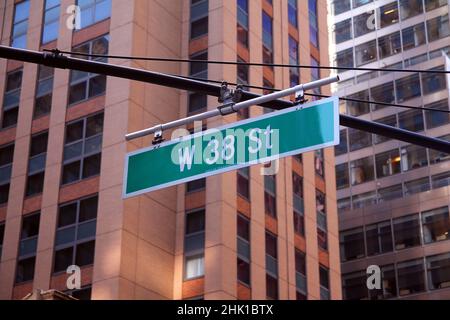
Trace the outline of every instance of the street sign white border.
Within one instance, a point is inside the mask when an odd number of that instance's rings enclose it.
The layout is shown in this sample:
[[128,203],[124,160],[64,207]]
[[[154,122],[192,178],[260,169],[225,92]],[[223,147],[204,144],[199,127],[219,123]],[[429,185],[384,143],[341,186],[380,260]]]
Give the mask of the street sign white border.
[[311,151],[339,144],[339,98],[334,96],[329,98],[319,100],[269,113],[256,117],[224,125],[213,129],[220,131],[232,127],[256,121],[297,110],[305,109],[316,106],[319,102],[322,104],[333,102],[334,118],[334,134],[335,140],[310,147],[302,148],[268,157],[255,160],[240,164],[231,165],[221,169],[208,172],[158,185],[130,193],[126,194],[126,186],[128,174],[128,161],[131,156],[174,144],[193,139],[199,136],[209,134],[208,130],[199,132],[172,140],[153,146],[140,149],[126,154],[124,166],[124,173],[122,191],[122,199],[126,199],[150,192],[191,181],[197,180],[206,177],[211,176],[261,163],[268,162],[273,160]]

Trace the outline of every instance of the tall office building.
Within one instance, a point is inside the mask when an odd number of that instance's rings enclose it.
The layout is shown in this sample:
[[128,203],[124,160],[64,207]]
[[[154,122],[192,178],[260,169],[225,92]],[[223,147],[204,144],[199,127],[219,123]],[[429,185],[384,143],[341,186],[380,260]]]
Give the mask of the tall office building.
[[[282,159],[277,175],[262,176],[258,165],[122,200],[123,167],[126,153],[151,145],[153,136],[126,142],[124,134],[218,107],[217,98],[129,80],[0,59],[1,124],[0,135],[0,299],[22,298],[34,289],[55,289],[66,292],[67,266],[75,264],[82,268],[82,289],[68,292],[79,298],[110,299],[341,299],[341,288],[333,148]],[[56,48],[84,53],[191,59],[311,64],[328,62],[327,9],[325,1],[213,0],[169,1],[73,0],[7,0],[0,3],[1,44],[36,50]],[[326,72],[283,68],[253,67],[197,63],[180,63],[98,58],[115,64],[192,77],[286,88],[293,84],[327,76]],[[248,112],[209,119],[202,124],[209,128],[262,114],[262,108],[254,106]],[[80,20],[74,19],[67,10],[74,4],[79,5]],[[72,21],[79,22],[79,30],[70,29]],[[164,132],[164,137],[170,140],[170,132]],[[322,93],[330,93],[325,86]]]
[[[449,214],[450,186],[450,156],[444,153],[353,129],[341,128],[341,144],[335,148],[343,294],[343,299],[383,299],[396,298],[419,299],[448,299],[450,295],[450,219]],[[382,0],[378,1],[346,0],[329,1],[331,13],[330,20],[333,53],[331,61],[338,67],[354,67],[435,70],[443,70],[448,67],[446,57],[450,50],[449,6],[448,0]],[[387,103],[393,103],[449,111],[449,89],[446,74],[371,71],[341,71],[341,81],[333,90],[338,96]],[[450,140],[450,117],[447,113],[392,107],[370,103],[349,102],[341,104],[341,113],[401,128],[429,136]],[[371,265],[380,266],[382,285],[380,290],[368,290],[366,283],[366,268]]]

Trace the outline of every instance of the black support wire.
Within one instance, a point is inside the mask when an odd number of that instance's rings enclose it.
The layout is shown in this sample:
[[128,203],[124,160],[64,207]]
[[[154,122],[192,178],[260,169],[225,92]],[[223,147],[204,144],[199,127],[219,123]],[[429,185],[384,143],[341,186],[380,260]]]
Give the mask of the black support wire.
[[[204,81],[193,80],[161,73],[100,62],[64,56],[58,53],[53,54],[46,52],[44,53],[36,51],[7,47],[0,44],[0,58],[16,60],[31,63],[39,64],[61,69],[68,69],[82,71],[149,83],[183,90],[196,92],[217,97],[221,97],[221,86],[208,83]],[[435,138],[426,136],[395,127],[369,121],[346,115],[340,115],[340,125],[388,137],[424,147],[433,149],[450,154],[450,142]],[[281,99],[262,104],[261,106],[277,110],[284,109],[295,105],[291,102]],[[262,96],[251,92],[243,91],[241,101],[247,100]]]
[[[413,106],[407,105],[403,105],[392,103],[381,102],[368,100],[358,99],[353,98],[339,97],[339,100],[354,102],[367,104],[371,104],[380,105],[388,107],[396,107],[410,109],[423,110],[433,112],[447,113],[450,114],[450,110],[433,109],[433,108]],[[242,84],[242,86],[247,88],[263,90],[272,91],[280,91],[280,89],[272,88],[273,87],[256,86],[252,85]],[[214,80],[198,78],[194,77],[182,76],[183,78],[202,81],[205,81],[213,83],[223,83],[223,81]],[[308,93],[304,93],[304,95],[317,97],[324,98],[328,98],[333,97],[328,95]],[[237,83],[227,82],[228,84],[236,86],[238,85]]]
[[172,58],[150,57],[127,56],[115,55],[92,54],[69,51],[60,51],[57,49],[43,49],[47,52],[55,52],[77,56],[99,58],[133,60],[151,61],[170,62],[195,63],[229,65],[236,65],[268,67],[293,68],[314,69],[335,70],[340,71],[344,70],[347,71],[351,70],[356,71],[375,71],[392,72],[415,73],[444,74],[450,74],[450,71],[444,70],[427,70],[407,69],[385,68],[338,67],[326,66],[315,66],[309,65],[289,64],[267,63],[262,63],[235,61],[202,60],[194,59],[178,59]]

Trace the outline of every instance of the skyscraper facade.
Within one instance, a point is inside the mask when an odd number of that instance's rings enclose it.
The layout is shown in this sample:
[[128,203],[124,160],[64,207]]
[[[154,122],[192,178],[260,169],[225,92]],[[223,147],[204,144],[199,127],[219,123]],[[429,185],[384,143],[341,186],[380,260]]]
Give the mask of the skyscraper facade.
[[[0,59],[0,250],[0,299],[20,299],[34,289],[56,289],[86,299],[341,299],[341,289],[333,148],[282,159],[275,175],[261,175],[262,164],[122,200],[122,189],[125,153],[151,145],[152,136],[126,142],[124,134],[218,107],[217,98],[150,84],[71,70],[64,70]],[[169,1],[71,0],[8,0],[0,2],[1,44],[34,50],[55,49],[91,54],[278,63],[328,63],[327,8],[325,1],[213,0]],[[88,59],[172,74],[261,86],[281,88],[327,76],[327,72],[282,68],[97,58]],[[262,108],[254,106],[247,112],[209,119],[202,123],[205,129],[263,114]],[[81,290],[68,290],[66,284],[70,264],[81,267]],[[164,139],[170,139],[170,132],[164,132]]]
[[[353,129],[340,128],[341,144],[335,148],[343,294],[343,299],[387,299],[391,298],[434,299],[450,297],[450,235],[449,199],[450,165],[448,154]],[[338,67],[385,68],[412,70],[448,70],[447,56],[450,50],[449,2],[440,0],[379,0],[336,0],[329,1],[330,11],[331,63]],[[445,74],[432,73],[340,70],[341,80],[332,90],[341,97],[371,101],[372,103],[341,101],[341,113],[397,127],[429,136],[450,140],[449,94],[448,79]],[[379,266],[381,274],[381,289],[369,290],[366,285],[366,269],[372,265]],[[408,109],[381,105],[376,102],[401,104],[447,111],[443,113],[418,109]]]

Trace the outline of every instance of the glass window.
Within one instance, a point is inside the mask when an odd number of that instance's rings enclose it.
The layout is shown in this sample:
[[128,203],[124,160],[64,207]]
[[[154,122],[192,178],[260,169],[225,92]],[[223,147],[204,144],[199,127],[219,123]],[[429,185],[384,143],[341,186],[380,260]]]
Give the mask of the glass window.
[[350,162],[350,173],[351,185],[355,185],[370,181],[374,179],[374,165],[373,156],[363,158]]
[[398,114],[399,126],[401,128],[407,130],[416,132],[425,130],[424,129],[424,125],[423,116],[422,110],[414,109],[406,111],[405,111]]
[[206,183],[206,179],[204,178],[192,181],[186,183],[186,192],[189,193],[195,192],[197,191],[204,190],[205,188]]
[[[375,120],[373,121],[379,123],[394,127],[397,127],[397,120],[396,115],[393,115]],[[374,135],[373,141],[374,139],[374,144],[377,144],[390,140],[390,138],[385,136],[378,135]]]
[[[299,52],[298,43],[295,39],[290,36],[288,37],[289,47],[289,63],[292,65],[298,65],[299,63]],[[299,84],[300,80],[299,79],[299,69],[296,67],[292,67],[289,69],[290,73],[290,82],[291,86],[295,86]]]
[[5,128],[14,126],[17,124],[18,118],[19,105],[21,92],[22,74],[22,69],[11,72],[7,74],[5,90],[4,94],[2,116],[1,128]]
[[265,209],[265,213],[275,218],[276,218],[277,214],[276,209],[276,180],[274,175],[265,175],[264,178],[264,190],[265,188],[264,195]]
[[383,253],[390,252],[393,250],[393,245],[391,225],[391,221],[387,221],[374,224],[370,225],[366,227],[367,254],[369,256],[375,255]]
[[249,39],[248,32],[249,27],[248,6],[248,0],[237,0],[237,38],[240,43],[246,47],[248,47],[249,43]]
[[[190,76],[195,78],[206,79],[208,76],[208,64],[203,62],[190,62],[189,67],[189,74]],[[201,53],[197,53],[190,56],[190,60],[208,61],[208,52],[199,52]]]
[[399,295],[403,296],[424,291],[425,289],[424,267],[423,260],[419,259],[420,260],[416,260],[404,262],[397,265],[398,279]]
[[318,48],[319,46],[318,28],[317,7],[317,0],[308,0],[309,18],[309,24],[310,42],[314,47]]
[[245,284],[250,285],[250,227],[250,221],[245,217],[239,214],[237,216],[237,231],[238,239],[237,237],[238,258],[237,262],[238,266],[238,280]]
[[437,255],[426,258],[428,279],[428,286],[430,290],[441,289],[446,288],[450,286],[450,253],[446,253]]
[[378,290],[369,290],[370,298],[373,300],[377,300],[388,299],[397,296],[397,285],[396,274],[395,270],[394,265],[381,266],[382,285],[382,289]]
[[268,299],[277,300],[278,300],[278,282],[277,278],[275,278],[268,274],[266,274],[266,295]]
[[428,165],[427,154],[426,149],[422,147],[415,145],[411,145],[406,147],[401,148],[401,152],[402,170],[405,171],[411,170],[422,167]]
[[[374,101],[386,103],[395,103],[395,99],[394,84],[393,82],[389,82],[375,87],[372,87],[370,90],[371,100]],[[372,104],[372,110],[375,111],[385,107],[387,106],[381,105],[380,105]]]
[[377,47],[376,40],[372,40],[372,41],[367,42],[360,45],[356,46],[355,51],[355,58],[356,66],[361,66],[377,60]]
[[375,156],[376,166],[377,178],[380,178],[388,176],[399,173],[401,171],[400,166],[400,157],[398,148],[393,150],[378,154]]
[[78,5],[80,6],[81,22],[81,29],[103,20],[109,18],[111,14],[111,0],[78,0]]
[[348,163],[344,163],[342,164],[336,165],[336,183],[337,189],[340,189],[349,187],[349,176]]
[[[434,164],[447,161],[450,159],[450,154],[438,151],[439,150],[429,149],[430,159],[430,163],[433,164]],[[444,136],[438,137],[439,139],[447,141],[450,141],[450,135],[446,135]]]
[[350,151],[354,151],[371,146],[372,144],[372,135],[370,132],[358,130],[357,129],[349,128],[349,141]]
[[380,203],[383,202],[400,198],[404,197],[403,196],[403,191],[402,186],[403,185],[400,184],[396,185],[383,188],[378,189],[379,201]]
[[8,202],[10,182],[12,170],[12,166],[14,154],[14,144],[9,145],[0,147],[0,206]]
[[400,0],[400,11],[402,20],[406,20],[407,19],[423,13],[423,5],[422,0]]
[[330,298],[330,294],[329,289],[330,291],[329,280],[329,269],[324,266],[320,265],[319,266],[319,272],[320,292],[320,300],[329,300]]
[[45,0],[44,22],[43,26],[41,43],[44,44],[55,40],[58,38],[60,9],[60,0]]
[[398,102],[402,102],[412,98],[417,97],[421,95],[419,75],[415,74],[413,75],[396,80],[395,83],[397,95],[397,100]]
[[195,255],[197,256],[192,256],[186,257],[185,262],[185,279],[188,280],[203,276],[204,274],[204,255]]
[[367,275],[365,271],[355,272],[356,273],[344,274],[342,276],[342,284],[343,296],[344,300],[364,300],[368,298],[368,291],[366,281],[367,283]]
[[46,156],[47,150],[48,132],[44,132],[39,134],[32,137],[30,147],[30,152],[28,166],[28,174],[26,186],[26,196],[31,196],[42,193],[44,184],[44,177]]
[[96,227],[96,223],[98,203],[98,196],[88,197],[68,204],[64,204],[59,207],[58,222],[55,243],[55,254],[53,272],[58,272],[65,271],[69,265],[76,264],[80,266],[93,264],[94,258]]
[[239,258],[237,258],[237,273],[238,281],[247,285],[248,287],[250,284],[251,279],[250,276],[250,264],[246,261],[243,260]]
[[375,191],[372,191],[364,193],[355,195],[352,197],[353,207],[354,209],[361,208],[373,205],[377,203],[377,195]]
[[365,5],[374,1],[375,0],[352,0],[353,6],[353,8],[355,8]]
[[296,285],[297,291],[303,294],[304,295],[306,295],[307,291],[306,276],[306,257],[305,253],[297,249],[295,249],[295,259],[296,281]]
[[102,144],[103,118],[103,112],[68,124],[66,126],[66,132],[63,158],[64,162],[62,178],[62,184],[70,183],[96,175],[100,173],[100,168]]
[[34,277],[35,259],[37,248],[37,244],[39,231],[40,219],[40,213],[36,213],[23,217],[21,230],[19,247],[18,260],[16,274],[16,283],[19,283],[32,280]]
[[425,3],[425,5],[426,11],[430,11],[440,7],[448,4],[447,1],[448,0],[426,0]]
[[[370,111],[370,107],[368,103],[358,102],[348,101],[347,99],[347,109],[349,114],[353,116],[359,116],[367,113]],[[353,99],[369,101],[370,100],[369,91],[370,90],[365,90],[348,96],[348,98]]]
[[334,15],[337,15],[350,10],[351,8],[350,4],[350,0],[334,0],[332,3],[332,11]]
[[350,68],[354,66],[353,59],[353,48],[349,48],[338,52],[335,57],[335,67],[344,68]]
[[[450,114],[448,113],[428,111],[425,111],[425,117],[427,129],[429,129],[433,128],[450,123]],[[424,106],[427,108],[431,108],[433,109],[449,111],[449,106],[448,101],[447,99],[435,102]]]
[[382,59],[398,53],[401,53],[401,45],[400,32],[398,31],[391,34],[378,38],[379,56],[380,59]]
[[54,69],[40,64],[38,71],[38,79],[36,91],[35,105],[34,109],[33,118],[37,118],[41,116],[49,114],[51,109],[53,87]]
[[335,43],[337,44],[351,39],[352,37],[352,26],[351,19],[347,19],[347,20],[342,21],[334,25],[334,31]]
[[[446,75],[444,74],[432,73],[434,74],[427,74],[423,73],[422,75],[421,73],[422,83],[423,93],[424,95],[433,93],[442,90],[446,89]],[[431,69],[432,70],[439,70],[441,71],[445,70],[443,66]]]
[[339,213],[346,210],[351,208],[351,200],[348,196],[347,198],[338,199],[337,201],[337,205],[339,212]]
[[445,14],[437,17],[427,21],[427,27],[428,41],[431,42],[439,39],[444,38],[450,35],[449,18],[447,13]]
[[347,141],[347,129],[344,129],[340,131],[340,141],[339,145],[335,146],[335,156],[341,155],[346,153],[348,152]]
[[263,42],[263,59],[264,63],[273,63],[273,39],[272,18],[264,11],[262,12]]
[[429,177],[425,177],[425,178],[418,179],[411,181],[405,183],[405,196],[410,195],[417,193],[424,192],[430,190],[430,184]]
[[27,46],[27,36],[28,24],[30,9],[30,0],[26,0],[16,3],[14,9],[14,16],[12,29],[11,40],[11,45],[12,47],[25,49]]
[[398,22],[399,21],[398,8],[397,1],[396,1],[389,4],[382,6],[378,9],[379,19],[379,23],[381,28],[391,25]]
[[354,31],[355,37],[358,37],[373,31],[375,30],[375,15],[373,10],[367,12],[354,17],[353,21],[354,25]]
[[419,23],[419,24],[406,28],[402,30],[403,50],[408,50],[417,47],[426,43],[425,27],[424,23]]
[[434,189],[447,186],[450,185],[450,172],[443,172],[445,173],[438,174],[431,177],[432,179],[432,188]]
[[396,250],[399,250],[420,245],[421,243],[420,226],[419,215],[415,214],[399,218],[393,220],[394,229],[395,247]]
[[449,208],[447,206],[429,211],[422,212],[422,216],[423,238],[425,244],[441,241],[449,239],[450,225]]
[[[69,104],[74,104],[88,99],[105,93],[106,89],[106,76],[87,72],[72,70],[70,78],[69,100]],[[85,54],[99,54],[103,55],[108,53],[109,40],[109,36],[102,36],[102,37],[92,40],[79,46],[73,48],[72,51]],[[99,61],[106,62],[106,58],[90,58],[82,57],[80,58]]]
[[341,261],[347,261],[361,258],[365,256],[365,250],[364,233],[362,228],[358,228],[350,230],[342,231],[340,234],[340,239]]
[[289,23],[295,27],[297,27],[298,24],[297,19],[297,0],[288,0],[288,19]]
[[242,168],[237,171],[237,190],[238,194],[246,199],[250,199],[250,183],[249,176],[250,172],[248,167],[244,167],[246,168]]
[[323,149],[320,149],[315,151],[315,159],[314,157],[315,165],[315,173],[321,177],[324,178],[324,158]]
[[189,94],[188,109],[188,113],[195,113],[201,110],[206,109],[207,105],[207,95],[199,93],[194,93],[190,92]]

